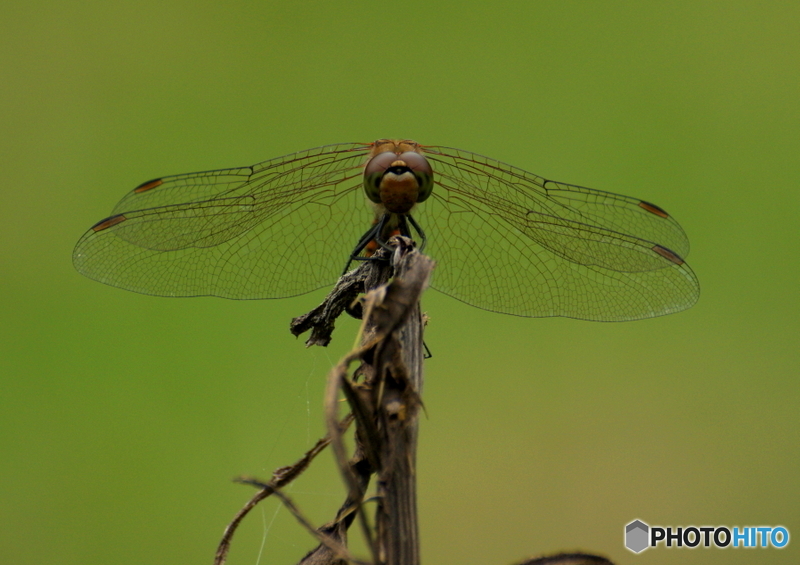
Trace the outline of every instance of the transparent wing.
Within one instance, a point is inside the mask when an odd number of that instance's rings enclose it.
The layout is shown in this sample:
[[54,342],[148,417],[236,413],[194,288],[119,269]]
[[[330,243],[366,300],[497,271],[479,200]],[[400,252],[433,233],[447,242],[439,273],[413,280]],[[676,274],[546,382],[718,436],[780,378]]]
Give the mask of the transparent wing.
[[122,199],[111,215],[88,230],[76,245],[72,259],[79,272],[100,282],[147,294],[167,296],[189,296],[210,295],[236,299],[288,297],[335,283],[355,243],[371,224],[374,214],[361,189],[363,166],[370,144],[345,144],[320,147],[246,167],[171,176],[143,183]]
[[688,240],[678,223],[658,206],[630,197],[552,181],[478,155],[452,148],[424,146],[425,154],[433,168],[437,185],[431,197],[420,205],[414,215],[428,235],[428,253],[439,262],[432,279],[433,288],[482,309],[523,316],[561,316],[602,321],[634,320],[677,312],[693,305],[699,296],[699,282],[683,259],[689,250]]
[[[683,230],[662,208],[638,199],[552,181],[475,154],[445,147],[425,147],[426,156],[432,162],[438,187],[414,214],[430,236],[428,251],[439,263],[433,282],[434,288],[480,308],[523,316],[564,316],[596,320],[627,320],[662,315],[690,307],[700,294],[696,277],[683,259],[690,248]],[[317,148],[247,167],[164,177],[142,184],[121,200],[110,217],[93,226],[79,241],[72,256],[78,271],[101,282],[144,293],[171,296],[213,295],[231,298],[273,298],[296,295],[334,283],[354,244],[372,222],[374,212],[361,191],[362,168],[371,144],[346,144]]]

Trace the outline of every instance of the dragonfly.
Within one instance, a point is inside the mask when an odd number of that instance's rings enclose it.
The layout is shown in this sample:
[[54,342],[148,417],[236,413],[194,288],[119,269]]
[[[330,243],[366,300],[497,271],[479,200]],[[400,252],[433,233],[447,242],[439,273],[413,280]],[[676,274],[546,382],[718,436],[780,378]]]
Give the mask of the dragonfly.
[[350,261],[367,259],[394,234],[412,236],[437,263],[431,282],[432,288],[480,309],[526,317],[558,316],[597,321],[622,321],[648,318],[679,312],[692,306],[699,298],[699,282],[685,259],[689,251],[688,237],[676,220],[661,207],[640,199],[550,180],[493,159],[459,149],[419,144],[410,140],[381,139],[370,143],[348,143],[322,146],[247,166],[162,177],[142,183],[123,197],[109,216],[93,225],[77,242],[72,259],[77,271],[99,282],[145,294],[176,297],[215,296],[233,299],[260,299],[296,296],[333,284]]

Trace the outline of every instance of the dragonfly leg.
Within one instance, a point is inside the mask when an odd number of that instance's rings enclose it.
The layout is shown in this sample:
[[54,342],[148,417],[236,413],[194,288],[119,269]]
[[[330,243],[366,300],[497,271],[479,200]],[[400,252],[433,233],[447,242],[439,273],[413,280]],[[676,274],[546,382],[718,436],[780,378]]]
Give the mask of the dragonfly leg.
[[[342,274],[346,273],[352,261],[358,261],[373,260],[373,257],[367,257],[359,256],[359,254],[373,239],[378,245],[390,251],[393,249],[383,240],[381,236],[388,221],[390,216],[389,214],[383,214],[378,222],[373,226],[362,236],[350,255],[344,269]],[[408,214],[399,215],[399,221],[398,230],[401,235],[414,239],[408,225],[408,221],[421,240],[420,252],[425,248],[427,238],[424,232],[417,222]]]
[[387,221],[387,215],[385,214],[380,218],[379,222],[374,225],[362,236],[350,255],[343,271],[342,274],[345,274],[349,268],[352,261],[371,260],[371,257],[360,257],[359,253],[368,245],[370,241],[375,240],[381,243],[379,239],[379,235]]
[[421,240],[421,243],[418,251],[422,252],[426,246],[427,240],[426,235],[418,223],[414,219],[410,214],[405,215],[408,219],[408,220],[419,236]]

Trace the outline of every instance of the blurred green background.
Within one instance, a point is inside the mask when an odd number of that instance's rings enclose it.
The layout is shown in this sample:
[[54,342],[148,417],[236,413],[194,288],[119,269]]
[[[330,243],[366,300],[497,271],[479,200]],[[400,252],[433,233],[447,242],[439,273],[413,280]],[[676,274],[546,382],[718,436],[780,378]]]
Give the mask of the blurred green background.
[[[620,563],[800,563],[797,540],[783,550],[654,549],[635,556],[623,548],[623,526],[637,517],[652,525],[783,525],[800,536],[799,242],[800,116],[800,5],[795,3],[637,2],[260,3],[252,2],[5,2],[0,23],[0,148],[3,168],[0,216],[0,551],[6,564],[209,564],[224,527],[252,492],[228,481],[239,473],[263,476],[296,459],[322,434],[321,398],[327,371],[353,341],[355,322],[341,322],[330,349],[307,349],[287,332],[289,320],[316,305],[324,292],[278,301],[237,302],[218,299],[165,299],[133,294],[90,281],[73,271],[70,251],[80,235],[138,183],[161,175],[248,164],[326,143],[402,137],[474,151],[555,179],[635,196],[660,204],[680,220],[694,245],[689,261],[702,283],[701,301],[686,313],[639,322],[612,324],[559,319],[523,319],[483,312],[431,291],[423,304],[432,319],[425,339],[436,355],[428,362],[419,468],[423,560],[427,563],[511,563],[528,555],[578,549],[600,552]],[[291,563],[315,544],[287,513],[270,500],[248,518],[234,542],[230,564]],[[330,520],[344,492],[328,453],[290,491],[315,524]]]

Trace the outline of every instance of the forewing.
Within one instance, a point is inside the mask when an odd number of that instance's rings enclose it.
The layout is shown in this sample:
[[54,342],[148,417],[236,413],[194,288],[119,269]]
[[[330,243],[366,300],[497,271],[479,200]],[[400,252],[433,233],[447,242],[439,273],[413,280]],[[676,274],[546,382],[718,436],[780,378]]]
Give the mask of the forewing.
[[167,296],[213,295],[229,298],[277,298],[301,294],[333,283],[343,268],[356,241],[369,227],[373,214],[361,190],[362,167],[370,146],[361,143],[321,147],[268,161],[253,166],[172,176],[145,182],[126,196],[114,209],[114,215],[93,226],[78,242],[72,258],[78,271],[100,282],[143,293]]
[[431,286],[464,302],[489,310],[524,316],[562,316],[595,320],[629,320],[662,315],[683,310],[695,303],[699,294],[698,281],[682,257],[688,250],[688,241],[681,227],[662,208],[633,198],[551,181],[478,155],[451,148],[425,147],[425,154],[432,163],[437,184],[430,199],[421,205],[415,214],[429,238],[428,251],[438,263]]

